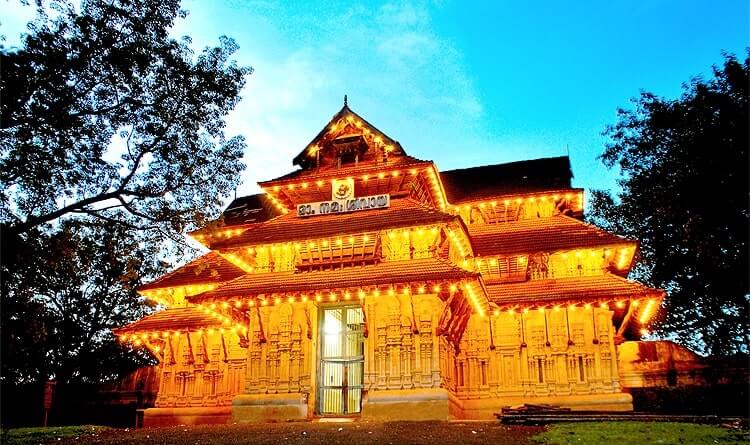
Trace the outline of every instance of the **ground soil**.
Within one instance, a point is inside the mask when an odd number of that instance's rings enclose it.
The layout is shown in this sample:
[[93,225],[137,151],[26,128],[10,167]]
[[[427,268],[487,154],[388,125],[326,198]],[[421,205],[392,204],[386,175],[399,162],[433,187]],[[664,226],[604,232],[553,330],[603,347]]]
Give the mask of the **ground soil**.
[[527,439],[545,429],[541,427],[502,425],[498,422],[395,422],[381,423],[358,421],[351,423],[326,423],[304,422],[259,424],[186,426],[132,430],[118,429],[102,431],[96,434],[54,441],[58,444],[68,443],[85,444],[250,444],[254,445],[273,444],[368,444],[478,444],[512,445],[532,443]]

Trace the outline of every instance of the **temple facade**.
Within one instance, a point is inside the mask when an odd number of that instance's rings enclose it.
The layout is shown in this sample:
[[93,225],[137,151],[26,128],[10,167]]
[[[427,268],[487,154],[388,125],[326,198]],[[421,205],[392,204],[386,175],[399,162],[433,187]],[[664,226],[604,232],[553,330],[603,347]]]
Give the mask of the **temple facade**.
[[299,168],[284,176],[260,183],[264,193],[235,199],[218,222],[191,234],[208,252],[192,262],[140,288],[140,294],[158,303],[161,310],[114,332],[122,342],[148,349],[159,361],[160,384],[155,406],[145,412],[146,425],[185,423],[276,421],[333,416],[357,416],[369,419],[490,419],[503,406],[543,402],[583,410],[632,410],[632,398],[622,390],[618,368],[618,346],[628,339],[638,339],[659,307],[663,292],[626,279],[638,249],[638,242],[613,235],[583,222],[584,190],[571,186],[572,174],[567,156],[440,172],[434,163],[407,155],[403,147],[349,109],[346,104],[292,162]]

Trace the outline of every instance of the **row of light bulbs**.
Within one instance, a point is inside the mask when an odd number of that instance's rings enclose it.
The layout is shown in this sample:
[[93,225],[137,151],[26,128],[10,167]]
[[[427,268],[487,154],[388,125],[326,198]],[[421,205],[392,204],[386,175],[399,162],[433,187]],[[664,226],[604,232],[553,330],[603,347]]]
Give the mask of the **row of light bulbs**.
[[[465,236],[460,236],[456,235],[452,228],[448,228],[448,234],[449,238],[453,245],[455,246],[459,253],[460,257],[466,258],[467,254],[466,250],[464,247],[464,242],[466,242]],[[467,264],[467,259],[464,259],[464,268]]]
[[[213,303],[209,305],[198,305],[201,311],[212,316],[225,327],[200,329],[193,331],[201,335],[205,332],[210,335],[216,332],[223,334],[228,330],[232,332],[245,334],[249,331],[246,326],[236,323],[232,326],[230,318],[216,311],[220,307],[226,309],[230,307],[230,303],[224,302],[220,304]],[[572,312],[579,308],[590,310],[595,306],[590,303],[581,305],[573,304],[567,306],[559,305],[537,306],[533,309],[529,307],[512,307],[505,310],[495,309],[492,313],[494,317],[498,317],[504,312],[511,315],[520,314],[527,314],[533,310],[543,314],[548,310],[559,312],[564,308]],[[178,338],[183,334],[179,331],[172,331],[166,330],[147,333],[120,334],[117,338],[122,342],[129,342],[139,346],[150,339],[168,339],[169,337]],[[645,326],[653,314],[658,301],[655,297],[646,300],[638,320],[641,325]],[[478,303],[473,288],[470,284],[466,284],[464,287],[479,315],[484,317],[484,311]],[[623,309],[628,301],[635,309],[644,304],[642,299],[634,299],[632,300],[615,300],[614,304],[617,309]],[[609,301],[602,301],[597,305],[602,309],[609,309]],[[243,307],[240,299],[231,304],[236,307]],[[455,292],[458,288],[456,284],[450,284],[450,291]],[[315,301],[323,301],[322,294],[316,294]],[[418,288],[418,293],[424,293],[426,289],[425,285]],[[248,308],[254,306],[254,300],[248,300],[247,304]],[[648,335],[648,331],[645,327],[641,329],[641,335]],[[365,294],[362,289],[358,292],[359,298],[364,298]],[[387,295],[395,295],[395,291],[391,287]],[[436,292],[440,291],[441,286],[437,285],[432,289]],[[291,295],[286,301],[292,302],[297,301]],[[279,304],[283,301],[277,297],[274,303]],[[307,301],[307,296],[302,296],[299,301]],[[380,294],[377,288],[372,295],[376,296]],[[404,294],[409,294],[409,288],[404,288]],[[159,352],[160,348],[157,344],[153,349]],[[268,305],[266,300],[262,300],[264,305]]]
[[566,201],[570,201],[575,197],[581,196],[583,192],[576,192],[578,193],[551,194],[526,196],[519,196],[514,198],[510,197],[500,200],[496,199],[469,203],[469,204],[451,206],[451,210],[455,213],[462,211],[460,210],[469,211],[473,207],[482,209],[489,208],[495,208],[501,204],[507,207],[512,204],[520,205],[524,202],[534,203],[538,201],[543,202],[551,201],[556,202],[562,198]]
[[[354,247],[358,238],[362,244],[366,244],[376,239],[377,235],[366,233],[362,235],[343,237],[317,239],[313,241],[266,245],[245,248],[234,251],[229,251],[221,252],[220,255],[224,257],[247,272],[253,272],[255,268],[241,257],[237,252],[244,253],[251,256],[257,253],[266,254],[273,254],[278,251],[289,254],[292,249],[299,251],[304,248],[311,251],[317,248],[322,249],[332,249],[337,248],[341,249]],[[407,240],[413,237],[421,237],[427,234],[432,236],[436,236],[439,230],[437,226],[428,227],[421,227],[393,230],[388,231],[388,237],[392,240],[401,237]],[[458,246],[463,253],[463,248]]]
[[[357,128],[362,130],[365,135],[369,136],[370,133],[374,134],[373,141],[378,144],[382,143],[382,137],[374,131],[372,131],[366,126],[360,120],[355,118],[351,115],[347,115],[346,117],[338,120],[330,125],[330,129],[329,133],[338,131],[339,127],[344,128],[347,124],[352,124]],[[318,148],[316,144],[310,147],[309,154],[314,155]],[[393,150],[393,146],[387,144],[386,149],[390,148],[390,150]]]
[[[524,198],[520,197],[512,199],[506,199],[501,202],[506,206],[512,203],[520,204],[525,201],[532,202],[538,201],[545,202],[548,198],[556,202],[561,196],[555,193],[554,195],[531,196]],[[494,208],[500,203],[496,200],[469,204],[461,206],[453,206],[452,211],[457,214],[462,210],[469,211],[473,206],[482,209],[489,207]],[[210,235],[216,238],[228,238],[240,235],[247,228],[231,228],[217,231]],[[424,170],[432,179],[432,184],[434,196],[442,196],[439,184],[435,177],[434,169],[428,168]],[[286,213],[288,210],[274,195],[268,194],[273,204],[280,210]],[[203,242],[207,235],[198,233],[192,236],[198,240]],[[561,195],[566,201],[572,199],[573,195],[569,193]],[[290,184],[286,186],[290,191],[298,188],[297,184]],[[309,184],[303,181],[299,186],[302,189],[307,189]],[[399,177],[400,171],[396,170],[390,173],[393,177]],[[318,187],[323,186],[327,182],[320,180],[315,182]],[[381,179],[387,176],[386,172],[381,172],[376,176]],[[361,178],[366,182],[370,177],[370,175],[363,175]],[[408,172],[413,175],[417,174],[417,169],[412,169]],[[278,192],[282,186],[274,186],[273,191]],[[445,203],[441,203],[441,208],[445,209]]]
[[[601,253],[605,258],[610,258],[613,254],[613,249],[605,248],[603,251],[595,249],[586,250],[584,249],[578,249],[573,251],[561,252],[559,256],[563,259],[567,259],[571,255],[577,258],[581,258],[585,256],[594,257]],[[627,264],[632,247],[619,247],[618,266],[619,269],[623,269]],[[485,258],[477,257],[473,259],[477,267],[483,267],[485,264],[490,267],[496,267],[498,264],[498,258]],[[519,255],[517,258],[518,265],[524,267],[527,263],[528,259],[526,255]],[[469,260],[464,260],[464,265],[467,265]]]
[[[273,193],[279,193],[283,188],[290,191],[299,190],[306,190],[314,184],[317,188],[327,187],[330,183],[331,187],[335,182],[345,179],[349,180],[358,179],[365,183],[375,179],[381,180],[387,178],[397,178],[403,175],[408,175],[415,176],[420,172],[420,168],[412,168],[403,170],[399,169],[381,171],[377,173],[360,175],[355,177],[351,176],[344,178],[336,178],[328,180],[324,180],[320,179],[313,182],[304,181],[299,183],[289,183],[284,186],[280,185],[276,185],[268,187],[264,187],[264,190],[275,206],[280,210],[288,212],[289,210]],[[440,208],[444,210],[446,206],[443,193],[435,171],[433,167],[428,167],[421,170],[430,178],[433,195],[441,198],[439,204]]]
[[[493,310],[493,316],[497,317],[503,313],[512,314],[527,314],[533,310],[543,313],[548,310],[556,312],[565,309],[572,312],[578,308],[582,308],[586,310],[590,310],[595,306],[591,303],[586,303],[581,305],[577,304],[562,305],[558,304],[540,305],[536,305],[524,307],[515,306],[504,309],[497,308]],[[654,312],[654,308],[658,303],[658,299],[653,298],[647,299],[631,299],[633,300],[624,299],[602,301],[598,303],[599,308],[604,309],[609,309],[610,301],[614,301],[614,306],[618,309],[624,309],[628,301],[632,307],[636,309],[643,305],[643,309],[640,313],[638,320],[641,325],[645,325],[650,319]]]
[[[364,243],[374,240],[377,235],[366,233],[362,235],[353,236],[340,236],[333,238],[325,238],[303,242],[299,242],[256,246],[246,248],[245,252],[250,255],[260,252],[265,253],[269,251],[273,253],[278,250],[289,251],[292,247],[296,250],[300,250],[304,247],[310,249],[336,247],[343,248],[346,244],[353,245],[358,238]],[[407,239],[412,236],[422,236],[427,233],[435,236],[439,230],[437,226],[422,226],[395,230],[389,230],[387,235],[390,239],[394,239],[400,235]]]
[[481,317],[485,317],[486,313],[479,301],[479,299],[475,292],[472,284],[467,283],[464,288],[469,297],[470,301],[474,308],[476,313]]
[[[331,291],[326,297],[321,291],[312,295],[302,294],[298,296],[290,295],[284,298],[280,296],[258,299],[258,305],[267,306],[271,300],[275,306],[285,301],[290,303],[301,302],[305,303],[311,300],[318,302],[331,301],[351,301],[355,295],[360,300],[369,295],[376,297],[383,295],[394,296],[399,293],[407,295],[414,293],[419,294],[424,294],[429,291],[437,294],[446,289],[452,293],[458,291],[458,283],[452,283],[447,285],[436,284],[432,286],[424,285],[417,286],[405,285],[398,292],[395,286],[390,286],[382,293],[379,286],[371,290],[364,288],[360,288],[355,292],[345,291],[341,292]],[[231,302],[224,301],[220,303],[198,304],[198,308],[205,313],[211,313],[220,322],[225,325],[231,325],[231,318],[215,311],[219,308],[225,310],[231,307],[239,308],[246,307],[252,307],[256,305],[256,299],[242,300],[238,299]],[[642,325],[648,320],[656,303],[656,299],[649,299],[640,317]],[[481,308],[472,286],[468,284],[463,287],[467,290],[475,308]],[[162,305],[169,306],[168,300],[150,294],[148,298]],[[557,305],[537,306],[537,310],[544,311],[547,307],[557,311],[563,306]],[[623,308],[626,302],[631,300],[621,299],[615,301],[615,307],[619,309]],[[630,302],[637,309],[641,300],[637,299]],[[573,304],[566,307],[570,310],[574,310],[579,305]],[[601,302],[599,307],[604,308],[608,307],[608,302]],[[587,303],[583,306],[586,310],[591,308],[591,303]],[[518,308],[510,307],[507,312],[512,313]],[[499,315],[501,310],[497,309],[492,314]],[[525,308],[523,312],[528,312],[530,308]],[[242,328],[239,324],[235,327]]]
[[364,288],[359,288],[356,292],[347,290],[343,291],[318,292],[310,294],[290,294],[286,296],[279,295],[274,297],[261,298],[239,299],[228,301],[198,304],[197,307],[202,310],[207,309],[215,311],[219,309],[238,308],[259,306],[278,305],[284,302],[293,303],[300,302],[304,303],[309,301],[322,302],[350,301],[356,298],[362,300],[369,296],[373,297],[402,295],[434,293],[439,293],[445,290],[454,293],[459,289],[458,282],[448,284],[437,284],[432,286],[424,285],[413,287],[409,285],[404,285],[399,290],[397,286],[390,286],[383,290],[379,286],[371,290]]
[[[194,333],[198,334],[199,336],[205,334],[212,335],[215,333],[223,334],[229,332],[235,333],[240,332],[246,333],[248,329],[241,326],[235,326],[228,328],[221,327],[217,328],[201,328],[193,331],[189,330],[182,331],[172,330],[155,331],[126,334],[122,334],[117,337],[120,342],[128,342],[138,346],[152,340],[167,340],[170,338],[179,338],[183,335]],[[159,345],[153,345],[153,349],[159,352],[161,349]]]
[[175,294],[181,292],[186,296],[194,295],[216,289],[218,284],[213,283],[211,284],[194,284],[183,286],[151,289],[138,292],[146,297],[160,304],[168,305],[168,301],[162,297],[171,297]]

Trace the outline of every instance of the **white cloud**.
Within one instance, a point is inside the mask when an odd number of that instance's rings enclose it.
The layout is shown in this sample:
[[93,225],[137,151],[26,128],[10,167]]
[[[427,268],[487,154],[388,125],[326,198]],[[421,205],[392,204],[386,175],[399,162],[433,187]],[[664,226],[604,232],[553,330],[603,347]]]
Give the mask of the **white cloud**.
[[[348,93],[353,108],[374,124],[398,139],[402,136],[399,125],[414,125],[420,128],[414,132],[428,139],[428,131],[439,132],[441,127],[457,133],[482,117],[482,105],[462,64],[461,55],[451,42],[440,39],[432,28],[429,8],[424,4],[390,3],[374,10],[358,5],[340,9],[330,8],[325,11],[273,10],[273,28],[263,32],[275,36],[266,46],[257,42],[268,42],[263,35],[253,35],[257,29],[244,32],[230,28],[225,31],[240,42],[239,58],[256,68],[242,94],[243,100],[228,119],[227,135],[242,134],[247,138],[248,147],[245,159],[247,167],[238,195],[257,192],[256,182],[283,175],[292,169],[291,160],[314,137],[341,105],[341,95]],[[196,29],[207,27],[199,23],[209,19],[198,11],[191,14],[180,32],[195,36]],[[238,14],[267,14],[268,9],[250,7],[236,10]],[[250,19],[268,24],[268,17]],[[390,125],[379,120],[384,118],[390,119]],[[205,46],[196,39],[196,48]]]
[[[192,46],[198,53],[203,47],[216,45],[220,34],[226,34],[238,40],[241,49],[235,55],[240,64],[253,66],[255,71],[248,79],[242,94],[243,99],[227,119],[227,136],[244,135],[249,145],[244,159],[247,166],[238,195],[257,192],[256,182],[285,174],[292,170],[291,160],[320,130],[341,105],[342,95],[348,93],[354,109],[397,139],[404,137],[406,124],[418,127],[412,133],[427,139],[428,128],[449,127],[459,132],[464,122],[481,118],[482,105],[462,64],[460,54],[452,43],[438,37],[432,26],[431,5],[421,2],[388,3],[379,8],[357,5],[320,4],[299,6],[280,3],[206,3],[187,0],[183,6],[192,12],[185,20],[178,20],[171,34],[176,37],[187,34],[193,38]],[[15,5],[4,10],[0,32],[8,37],[7,45],[13,44],[13,37],[24,31],[26,22],[33,17],[34,8]],[[446,108],[455,109],[456,113],[445,113]]]

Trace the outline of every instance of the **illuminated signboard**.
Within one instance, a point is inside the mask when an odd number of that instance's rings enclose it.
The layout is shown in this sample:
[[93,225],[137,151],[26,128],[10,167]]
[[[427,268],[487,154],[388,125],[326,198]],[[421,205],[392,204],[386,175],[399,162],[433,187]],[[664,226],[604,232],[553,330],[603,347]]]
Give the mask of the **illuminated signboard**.
[[386,194],[377,195],[354,198],[301,204],[297,206],[297,216],[304,217],[318,215],[353,212],[365,210],[387,208],[390,204],[390,195]]

